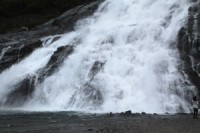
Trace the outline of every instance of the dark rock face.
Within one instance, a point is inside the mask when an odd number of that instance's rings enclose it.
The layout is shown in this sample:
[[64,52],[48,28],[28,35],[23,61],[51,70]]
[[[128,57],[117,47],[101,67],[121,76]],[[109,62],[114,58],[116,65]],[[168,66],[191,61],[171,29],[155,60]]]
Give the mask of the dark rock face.
[[18,106],[23,105],[24,102],[31,96],[36,84],[40,83],[47,77],[54,73],[58,68],[70,54],[72,54],[74,50],[74,46],[68,45],[67,46],[63,46],[58,48],[51,57],[49,61],[45,67],[38,71],[38,76],[33,75],[29,75],[15,86],[14,85],[14,90],[7,96],[7,100],[4,104],[8,106]]
[[85,4],[86,6],[89,2],[96,1],[94,0],[55,0],[51,1],[47,0],[1,0],[0,3],[0,34],[5,32],[17,30],[22,31],[33,28],[34,26],[38,25],[58,16],[65,11],[73,8],[77,6]]
[[44,78],[49,76],[55,72],[55,70],[59,69],[58,68],[70,54],[72,54],[74,50],[74,46],[68,45],[67,46],[63,46],[58,48],[51,57],[49,61],[45,67],[46,68],[41,69],[38,73],[39,80],[37,81],[41,82],[45,79]]
[[184,72],[189,76],[189,78],[191,81],[199,90],[200,92],[200,74],[199,76],[200,70],[200,4],[199,2],[195,2],[189,9],[188,20],[185,26],[181,28],[178,34],[178,46],[183,63]]
[[[74,30],[74,26],[77,21],[81,19],[83,19],[93,14],[96,9],[97,9],[98,5],[104,1],[105,0],[90,0],[93,1],[86,5],[82,5],[72,9],[65,12],[60,16],[42,25],[32,28],[32,31],[41,31],[40,34],[44,36],[56,34],[61,34],[70,31]],[[42,31],[40,30],[43,29]],[[46,35],[43,35],[44,34]]]
[[[72,96],[69,104],[72,106],[74,105],[78,107],[90,107],[90,104],[92,108],[98,107],[102,104],[104,99],[103,100],[103,96],[101,90],[102,89],[96,88],[92,85],[93,84],[87,83],[80,88],[80,90],[76,91],[73,96]],[[78,103],[75,102],[78,100],[80,100],[80,98],[82,102]]]
[[53,26],[57,26],[61,29],[68,31],[70,30],[74,30],[74,24],[77,20],[85,18],[85,16],[87,16],[91,15],[94,11],[95,10],[96,10],[98,6],[99,5],[94,2],[95,3],[91,3],[91,4],[84,7],[85,6],[80,6],[74,9],[72,9],[67,12],[66,12],[62,15],[54,20],[53,20],[52,24]]
[[[70,103],[71,106],[76,105],[77,107],[81,107],[88,106],[88,103],[90,103],[91,107],[97,107],[103,103],[104,101],[103,95],[101,89],[102,88],[99,88],[94,85],[93,84],[94,79],[95,81],[95,76],[102,70],[105,63],[99,61],[95,61],[90,70],[88,75],[89,79],[86,83],[75,92],[71,98]],[[81,99],[82,103],[77,104],[74,102]]]
[[34,90],[35,82],[35,76],[31,75],[28,76],[14,87],[15,88],[14,91],[12,91],[9,95],[8,93],[7,99],[4,104],[7,106],[19,106],[23,104],[31,95]]
[[93,80],[97,73],[101,70],[102,70],[105,63],[99,61],[95,61],[95,62],[90,70],[89,74],[90,80]]
[[[18,43],[18,41],[16,44],[12,44],[7,46],[6,45],[2,47],[0,52],[1,52],[0,65],[0,72],[1,72],[5,69],[10,67],[12,65],[20,61],[25,57],[29,55],[31,53],[36,49],[42,46],[42,42],[39,40],[34,40],[34,39],[27,42],[23,42],[23,41]],[[0,47],[2,46],[1,44]]]

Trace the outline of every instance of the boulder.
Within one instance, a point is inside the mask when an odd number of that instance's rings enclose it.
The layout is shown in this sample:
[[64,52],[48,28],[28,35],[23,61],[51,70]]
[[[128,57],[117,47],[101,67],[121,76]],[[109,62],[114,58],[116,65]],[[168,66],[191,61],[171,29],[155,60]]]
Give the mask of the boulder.
[[146,115],[146,112],[143,112],[140,114],[145,115]]
[[132,115],[132,114],[131,110],[127,110],[129,111],[125,111],[125,115],[128,116]]

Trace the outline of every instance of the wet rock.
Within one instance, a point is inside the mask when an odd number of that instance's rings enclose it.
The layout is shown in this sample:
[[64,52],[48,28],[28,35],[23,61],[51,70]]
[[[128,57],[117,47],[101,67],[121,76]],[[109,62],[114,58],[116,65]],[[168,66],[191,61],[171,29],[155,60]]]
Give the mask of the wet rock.
[[108,116],[111,117],[115,116],[114,115],[111,111]]
[[62,37],[60,36],[56,36],[58,37],[54,37],[52,41],[52,43],[60,39]]
[[90,131],[90,132],[94,130],[95,129],[89,129],[86,131]]
[[14,88],[8,95],[6,101],[4,104],[7,106],[20,106],[24,104],[32,94],[32,93],[34,90],[35,83],[34,85],[35,80],[35,76],[31,75],[28,76],[16,85],[12,87]]
[[97,9],[98,5],[98,4],[95,3],[97,2],[84,6],[80,6],[76,8],[72,9],[67,12],[63,14],[59,17],[55,19],[52,23],[53,26],[57,26],[62,29],[66,31],[73,30],[74,30],[74,24],[75,24],[77,20],[85,18],[85,17],[90,15]]
[[57,33],[61,33],[70,31],[74,30],[75,24],[76,24],[78,20],[83,19],[89,16],[90,15],[92,15],[97,8],[98,6],[102,1],[103,0],[94,0],[86,5],[82,5],[72,9],[65,12],[60,16],[54,19],[49,22],[44,24],[45,25],[38,26],[35,28],[34,29],[36,30],[42,28],[47,28],[52,27],[56,28],[51,30],[57,31],[55,32]]
[[38,72],[39,74],[39,82],[42,82],[45,78],[46,77],[47,77],[54,73],[64,61],[68,56],[72,54],[74,50],[74,46],[70,45],[65,45],[67,46],[62,46],[57,49],[51,57],[46,66],[43,68]]
[[97,116],[97,114],[92,114],[92,116]]
[[132,114],[131,110],[127,110],[129,111],[125,111],[125,115],[128,116],[132,115]]
[[24,41],[17,43],[11,44],[4,47],[2,47],[0,48],[2,56],[0,59],[0,72],[1,72],[7,68],[8,68],[14,64],[22,60],[22,59],[30,54],[36,49],[42,46],[42,42],[40,40],[36,39],[37,40],[33,39],[35,40],[29,40],[29,42],[22,42]]
[[[199,90],[200,92],[200,75],[199,77],[200,69],[200,3],[196,1],[194,1],[193,5],[188,9],[189,13],[188,14],[188,20],[185,26],[180,29],[178,35],[178,48],[180,52],[181,59],[183,60],[182,68],[181,68],[188,76],[191,83],[195,85]],[[187,86],[191,86],[191,84],[187,84]]]
[[140,114],[145,115],[146,115],[146,112],[143,112]]
[[133,116],[140,116],[142,114],[138,113],[132,113]]
[[125,114],[126,113],[123,112],[119,113],[121,116],[124,116]]
[[78,107],[90,107],[94,109],[99,107],[104,101],[102,93],[100,88],[95,87],[91,84],[90,83],[86,83],[86,84],[75,92],[72,96],[69,104],[72,106],[75,105]]
[[89,74],[90,80],[93,80],[96,75],[103,67],[105,63],[99,61],[95,61],[95,62],[90,70]]
[[186,113],[176,113],[176,115],[189,115]]

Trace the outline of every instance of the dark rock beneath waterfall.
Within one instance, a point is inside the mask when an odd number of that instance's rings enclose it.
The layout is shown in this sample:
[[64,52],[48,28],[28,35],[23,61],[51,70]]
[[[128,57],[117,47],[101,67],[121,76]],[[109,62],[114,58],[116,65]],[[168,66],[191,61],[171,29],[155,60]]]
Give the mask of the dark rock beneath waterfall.
[[24,104],[28,99],[31,95],[34,90],[35,76],[31,75],[28,76],[20,82],[17,85],[13,86],[13,91],[10,92],[10,94],[8,94],[6,102],[4,104],[7,106],[19,106]]
[[[178,34],[178,46],[180,53],[182,61],[183,59],[183,65],[182,63],[183,69],[183,70],[188,76],[190,80],[199,90],[200,92],[200,74],[199,76],[200,70],[200,4],[199,2],[195,2],[189,9],[188,20],[185,26],[181,28]],[[191,84],[187,84],[187,86],[189,85]]]
[[36,49],[42,46],[42,42],[39,40],[29,40],[29,42],[26,41],[22,42],[24,41],[20,42],[17,42],[13,44],[7,44],[6,46],[2,47],[0,46],[1,47],[0,51],[1,49],[1,55],[2,53],[0,60],[0,72],[1,72],[5,69],[10,67],[12,65],[20,61],[25,57],[29,55],[31,53]]
[[90,107],[94,108],[98,107],[103,103],[104,99],[103,100],[103,95],[100,88],[97,88],[90,84],[91,83],[86,83],[86,84],[75,92],[71,98],[70,103],[68,104],[72,105],[76,105],[78,107]]
[[95,61],[95,62],[90,70],[89,74],[90,80],[93,80],[96,75],[103,67],[105,63],[99,61]]
[[85,18],[87,16],[91,15],[94,11],[95,10],[97,9],[98,5],[99,4],[93,3],[90,4],[86,6],[80,6],[76,8],[72,9],[67,12],[66,12],[59,17],[54,20],[53,20],[52,24],[53,26],[57,26],[61,29],[68,31],[70,30],[74,30],[74,23],[78,20]]
[[49,76],[55,72],[68,56],[73,53],[74,49],[74,46],[72,45],[65,45],[67,46],[62,46],[60,47],[54,52],[46,66],[43,68],[38,72],[39,76],[38,75],[39,79],[39,82],[41,82],[45,79],[44,78]]
[[[86,83],[81,87],[81,88],[77,90],[71,98],[70,103],[71,105],[75,105],[79,107],[87,106],[95,108],[101,105],[103,102],[104,101],[102,91],[101,93],[101,88],[100,88],[95,85],[93,85],[93,82],[94,78],[99,71],[103,68],[104,63],[103,63],[99,61],[95,61],[92,67],[89,72],[88,77],[91,79]],[[112,116],[112,114],[111,112],[109,116]]]

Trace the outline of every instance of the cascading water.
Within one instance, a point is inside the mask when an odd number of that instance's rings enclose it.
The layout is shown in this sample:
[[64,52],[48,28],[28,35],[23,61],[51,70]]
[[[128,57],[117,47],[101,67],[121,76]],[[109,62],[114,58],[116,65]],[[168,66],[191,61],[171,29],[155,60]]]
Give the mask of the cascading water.
[[34,52],[24,60],[13,66],[9,69],[0,74],[0,83],[2,87],[0,91],[0,100],[2,104],[5,101],[8,93],[12,90],[12,86],[21,80],[27,75],[36,73],[40,68],[45,66],[53,53],[59,46],[70,45],[75,40],[80,40],[73,44],[75,48],[74,53],[69,56],[59,68],[59,69],[50,76],[44,79],[41,83],[37,82],[34,93],[22,107],[31,110],[37,110],[41,109],[50,110],[64,110],[105,112],[110,111],[117,112],[131,109],[134,113],[143,111],[151,113],[180,112],[190,112],[190,105],[187,100],[187,92],[195,92],[194,88],[185,85],[185,78],[178,69],[179,63],[179,59],[178,52],[176,48],[176,39],[178,31],[184,23],[189,5],[188,0],[106,0],[92,16],[77,23],[75,31],[64,35],[58,40],[52,43],[50,42]]

